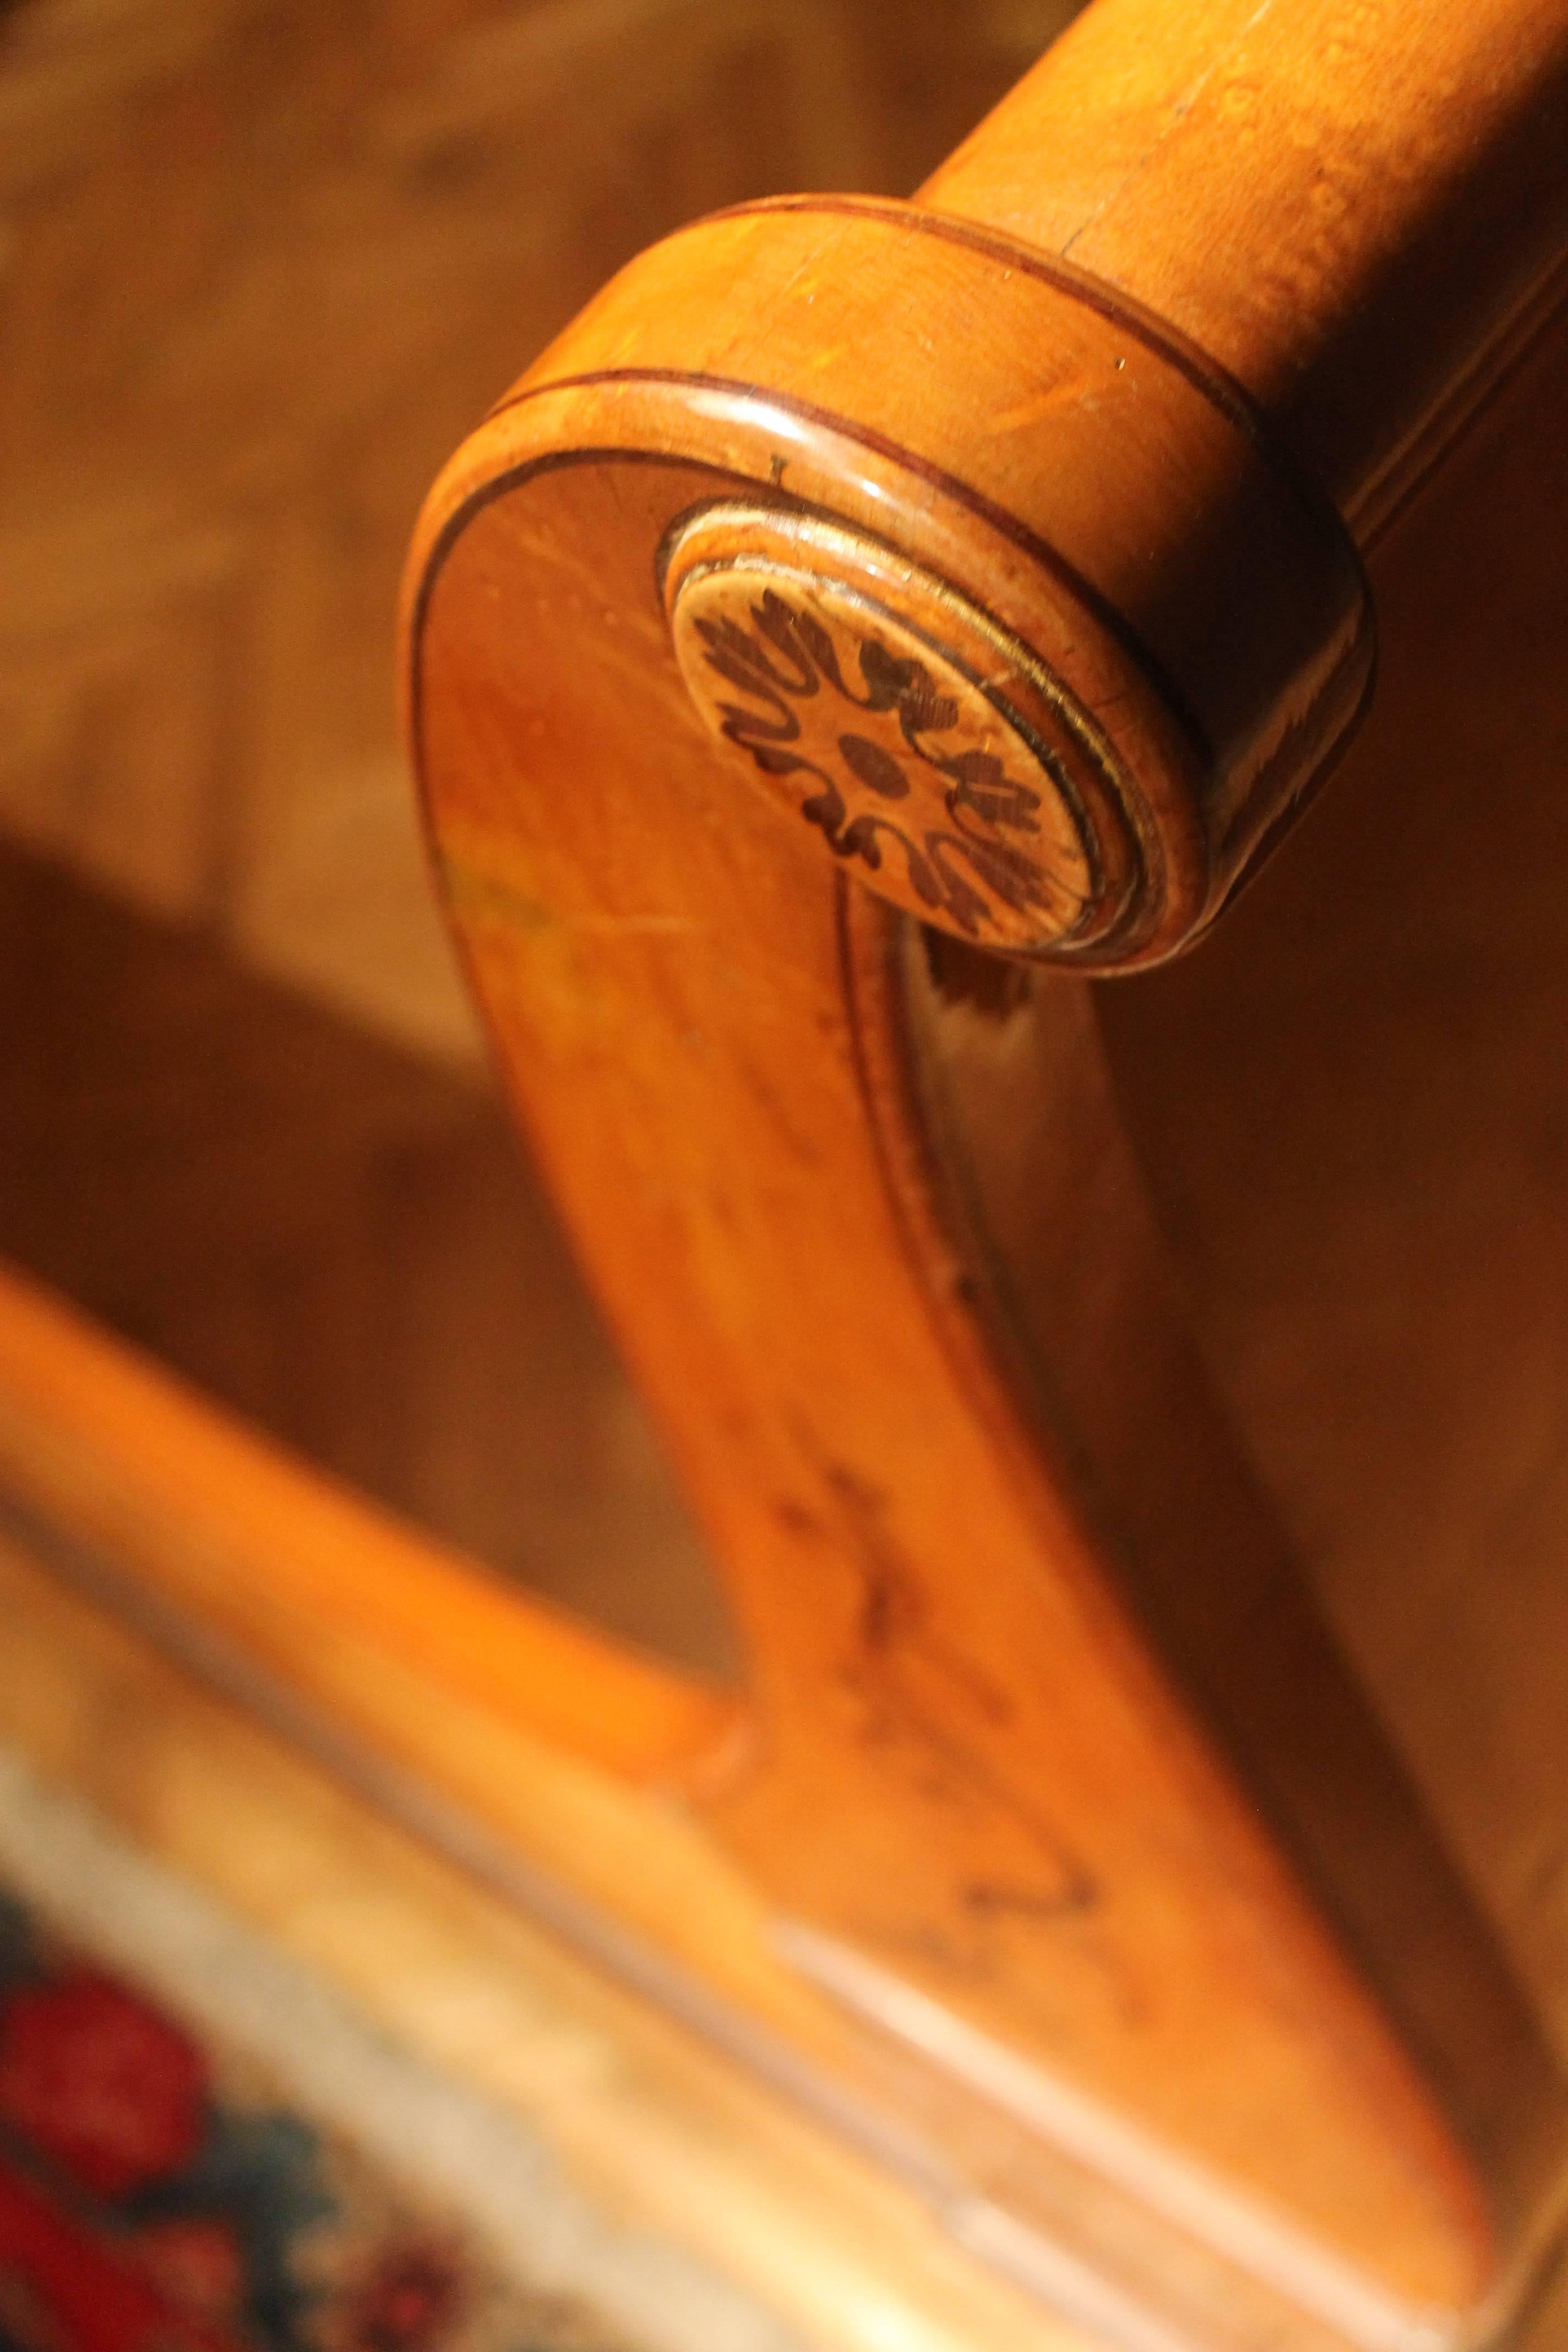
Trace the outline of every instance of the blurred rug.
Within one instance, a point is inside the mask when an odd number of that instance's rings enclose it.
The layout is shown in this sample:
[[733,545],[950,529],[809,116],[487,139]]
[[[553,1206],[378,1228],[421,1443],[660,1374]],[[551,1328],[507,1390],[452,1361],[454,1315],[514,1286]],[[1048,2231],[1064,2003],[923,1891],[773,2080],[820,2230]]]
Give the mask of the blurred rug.
[[388,2042],[327,1986],[188,1884],[134,1850],[73,1800],[39,1785],[18,1758],[0,1748],[0,2352],[799,2352],[789,2333],[679,2249],[618,2227],[595,2210],[516,2113],[500,2109]]
[[281,2100],[261,2067],[184,2026],[155,2001],[44,1928],[23,1905],[0,1889],[0,2345],[5,2352],[578,2352],[609,2340],[563,2299],[521,2298],[453,2222],[416,2210],[345,2140]]
[[257,2063],[190,2028],[157,2002],[44,1927],[24,1905],[0,1889],[0,2348],[13,2352],[609,2352],[616,2339],[564,2297],[522,2296],[452,2219],[418,2209],[345,2138],[287,2102]]

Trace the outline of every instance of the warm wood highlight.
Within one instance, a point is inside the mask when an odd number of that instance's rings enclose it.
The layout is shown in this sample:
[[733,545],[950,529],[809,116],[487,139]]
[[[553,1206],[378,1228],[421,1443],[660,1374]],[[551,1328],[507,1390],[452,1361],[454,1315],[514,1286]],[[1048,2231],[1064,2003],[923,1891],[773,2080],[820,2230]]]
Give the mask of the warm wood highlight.
[[[28,1638],[115,1610],[679,2018],[872,2153],[946,2230],[1118,2352],[1471,2352],[1511,2327],[1552,2252],[1568,2173],[1562,2030],[1526,1885],[1566,1833],[1454,1793],[1415,1685],[1341,1602],[1376,1588],[1422,1474],[1291,1445],[1290,1400],[1332,1419],[1333,1343],[1317,1303],[1258,1272],[1273,1231],[1246,1193],[1248,1103],[1225,1092],[1224,1026],[1268,1017],[1302,1067],[1302,1163],[1332,1130],[1293,976],[1368,931],[1421,932],[1421,782],[1479,709],[1501,789],[1555,793],[1565,704],[1557,634],[1528,680],[1510,667],[1532,616],[1557,614],[1563,487],[1531,451],[1563,415],[1568,24],[1545,0],[1484,0],[1456,15],[1331,0],[1101,0],[910,204],[825,194],[756,202],[675,235],[615,278],[460,449],[430,498],[408,572],[407,714],[435,867],[506,1082],[682,1475],[736,1614],[749,1674],[737,1699],[592,1637],[262,1445],[22,1281],[0,1281],[0,1578]],[[1175,1043],[1093,987],[1199,942],[1343,755],[1346,792],[1415,796],[1393,867],[1352,826],[1291,894],[1263,882],[1231,948],[1173,990]],[[1485,1494],[1509,1443],[1482,1414],[1448,1493],[1501,1548]],[[1391,1485],[1350,1537],[1323,1503],[1388,1469]],[[1373,684],[1381,602],[1394,690],[1352,747]],[[1305,1334],[1300,1387],[1249,1383]],[[1436,1622],[1475,1632],[1479,1603],[1427,1591]],[[1336,1527],[1314,1591],[1292,1538]],[[1476,887],[1501,925],[1527,894]]]
[[1532,326],[1561,295],[1568,214],[1568,21],[1552,0],[1479,0],[1462,10],[1303,0],[1284,7],[1232,0],[1194,11],[1176,0],[1097,0],[920,192],[921,203],[1005,230],[1146,303],[1243,383],[1273,429],[1312,470],[1364,543],[1480,398]]
[[[785,1919],[785,1949],[845,2003],[1256,2274],[1281,2343],[1434,2347],[1496,2324],[1550,2213],[1565,2147],[1562,2093],[1537,2022],[1349,1676],[1206,1385],[1125,1138],[1083,983],[1019,976],[984,951],[1020,945],[1086,967],[1153,962],[1203,929],[1342,749],[1371,679],[1373,613],[1358,554],[1532,329],[1562,263],[1561,32],[1540,9],[1486,7],[1415,52],[1406,14],[1293,5],[1217,18],[1110,0],[909,206],[805,197],[720,216],[623,272],[464,446],[431,499],[410,571],[410,721],[439,871],[503,1069],[709,1534],[750,1651],[757,1748],[702,1812]],[[1023,1343],[1002,1207],[1036,1228],[1034,1353]],[[1210,2283],[1152,2282],[1194,2341],[1231,2341]],[[1479,296],[1466,206],[1507,249]]]
[[[1020,644],[1043,666],[1091,780],[1080,787],[1079,842],[1095,877],[1081,919],[1040,946],[1060,961],[1100,968],[1157,961],[1199,931],[1352,726],[1368,685],[1374,647],[1356,549],[1327,500],[1270,439],[1237,386],[1174,330],[1070,268],[991,232],[905,205],[813,196],[721,215],[654,249],[620,275],[510,396],[519,405],[573,400],[572,415],[496,415],[489,453],[502,464],[576,446],[691,457],[718,469],[692,501],[715,510],[760,481],[781,513],[823,511],[852,543],[830,576],[874,606],[887,604],[886,572],[911,564],[941,584],[922,596],[907,582],[916,631],[963,667],[965,641],[951,637],[952,596],[977,607],[999,638],[999,661],[975,674],[1013,725],[1037,726],[1028,669],[1007,651]],[[876,887],[879,871],[856,841],[826,843]],[[662,532],[683,533],[694,519],[672,507],[660,527]],[[952,926],[997,945],[994,924]],[[749,762],[731,743],[732,772],[750,782]]]
[[217,1411],[173,1377],[115,1346],[68,1307],[14,1273],[0,1274],[0,1489],[153,1583],[164,1600],[233,1638],[296,1683],[325,1670],[324,1652],[365,1692],[374,1715],[375,1677],[417,1669],[465,1704],[522,1716],[541,1736],[633,1780],[663,1781],[700,1769],[734,1736],[734,1708],[720,1695],[605,1641],[326,1479]]
[[[430,1547],[253,1438],[37,1291],[11,1278],[0,1285],[0,1571],[10,1644],[0,1678],[6,1736],[231,1899],[268,1899],[266,1916],[290,1939],[320,1914],[292,1875],[279,1890],[269,1877],[270,1842],[297,1840],[301,1784],[326,1770],[622,1985],[618,2000],[683,2067],[742,2066],[708,2132],[739,2102],[772,2135],[779,2094],[882,2170],[917,2257],[909,2288],[937,2328],[950,2273],[981,2341],[1008,2340],[1010,2290],[966,2275],[968,2253],[1054,2306],[1066,2346],[1144,2341],[1147,2305],[1170,2293],[1207,2314],[1208,2339],[1223,2352],[1244,2352],[1279,2321],[1279,2298],[1171,2220],[1110,2190],[1079,2152],[1049,2142],[985,2092],[901,2052],[793,1965],[804,1934],[782,1927],[769,1897],[704,1833],[689,1799],[721,1787],[747,1762],[747,1746],[687,1688],[616,1689],[626,1664],[512,1602],[502,1616],[483,1570]],[[287,1746],[289,1769],[273,1801],[245,1794],[217,1770],[223,1706],[201,1701],[201,1729],[167,1792],[135,1735],[138,1688],[152,1679],[151,1717],[173,1734],[199,1686],[244,1713],[244,1742]],[[828,2336],[862,2326],[856,2286],[831,2254],[829,2273],[805,2283]],[[702,1736],[679,1752],[626,1735],[663,1702],[663,1730]],[[396,1974],[364,1972],[355,1946],[355,1982],[376,2004]],[[721,2058],[699,2062],[681,2044],[693,2027]],[[227,1828],[216,1849],[198,1833],[206,1821]],[[149,1644],[175,1661],[175,1674],[146,1662]]]

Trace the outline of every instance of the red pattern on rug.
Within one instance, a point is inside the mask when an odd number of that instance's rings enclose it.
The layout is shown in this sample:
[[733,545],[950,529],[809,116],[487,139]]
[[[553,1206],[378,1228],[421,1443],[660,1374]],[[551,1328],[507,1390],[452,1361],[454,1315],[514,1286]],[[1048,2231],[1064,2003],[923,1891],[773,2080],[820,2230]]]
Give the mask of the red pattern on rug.
[[298,2112],[242,2057],[208,2048],[155,2001],[58,1946],[20,1906],[0,1893],[0,2352],[562,2352],[605,2347],[606,2339],[576,2305],[503,2281],[455,2222],[421,2210],[329,2128]]

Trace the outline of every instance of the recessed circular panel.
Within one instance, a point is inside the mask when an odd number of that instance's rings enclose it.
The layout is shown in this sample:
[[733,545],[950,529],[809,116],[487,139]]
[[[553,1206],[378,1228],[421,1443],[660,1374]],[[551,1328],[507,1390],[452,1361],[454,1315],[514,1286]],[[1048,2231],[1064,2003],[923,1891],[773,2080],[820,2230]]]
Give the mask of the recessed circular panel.
[[748,770],[859,879],[906,910],[978,944],[1017,951],[1046,950],[1100,929],[1131,882],[1129,844],[1103,771],[1103,753],[1028,651],[959,593],[862,536],[812,516],[721,503],[683,522],[665,552],[665,593],[677,659],[698,711]]

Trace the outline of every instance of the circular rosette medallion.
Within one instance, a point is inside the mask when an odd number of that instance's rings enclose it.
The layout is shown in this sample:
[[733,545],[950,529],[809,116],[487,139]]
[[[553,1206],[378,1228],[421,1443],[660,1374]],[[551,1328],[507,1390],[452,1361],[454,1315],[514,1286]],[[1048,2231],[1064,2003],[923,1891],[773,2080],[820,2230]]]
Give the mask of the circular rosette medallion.
[[725,504],[705,509],[679,527],[664,554],[664,587],[675,650],[686,685],[705,721],[853,874],[899,906],[976,944],[1017,951],[1061,950],[1103,930],[1127,899],[1134,863],[1098,734],[1023,645],[956,590],[859,535],[810,516]]

